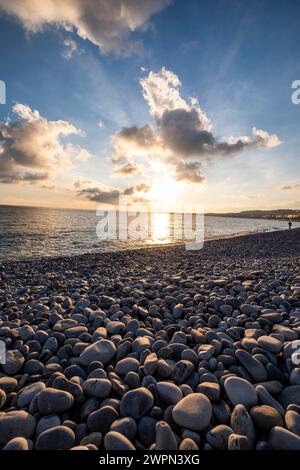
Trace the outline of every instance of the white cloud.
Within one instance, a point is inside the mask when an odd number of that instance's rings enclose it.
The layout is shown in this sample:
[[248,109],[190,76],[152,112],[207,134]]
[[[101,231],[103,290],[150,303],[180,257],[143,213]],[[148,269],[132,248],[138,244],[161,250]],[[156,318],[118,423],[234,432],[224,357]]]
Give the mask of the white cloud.
[[68,38],[64,40],[64,44],[63,57],[67,59],[68,60],[70,60],[76,53],[78,51],[77,44],[73,39]]
[[72,168],[72,158],[78,158],[80,160],[88,158],[88,152],[80,147],[69,143],[62,142],[61,137],[73,135],[81,135],[81,130],[77,128],[72,124],[64,120],[51,121],[40,115],[37,110],[32,110],[29,106],[18,103],[12,108],[16,118],[14,121],[8,119],[0,123],[0,182],[9,183],[22,181],[35,182],[48,179],[61,171],[66,171]]
[[124,128],[113,136],[115,148],[112,158],[112,162],[133,163],[134,158],[156,165],[158,160],[165,165],[166,170],[172,173],[175,179],[193,182],[205,182],[201,170],[201,163],[206,160],[228,157],[250,148],[273,148],[281,143],[276,134],[269,135],[266,131],[253,128],[251,136],[230,137],[225,140],[217,138],[212,131],[212,123],[200,106],[197,98],[190,98],[188,103],[180,94],[181,83],[177,75],[163,67],[159,72],[150,72],[147,77],[140,80],[144,97],[149,106],[150,112],[154,119],[153,125],[147,124],[142,127],[133,126],[128,128]]
[[28,31],[35,32],[41,31],[45,26],[50,24],[61,27],[68,31],[73,30],[83,39],[87,39],[101,48],[103,54],[112,51],[127,55],[139,47],[137,43],[130,40],[131,33],[137,30],[142,30],[146,28],[151,17],[165,8],[170,4],[170,0],[72,0],[0,0],[0,9],[10,15],[17,17]]

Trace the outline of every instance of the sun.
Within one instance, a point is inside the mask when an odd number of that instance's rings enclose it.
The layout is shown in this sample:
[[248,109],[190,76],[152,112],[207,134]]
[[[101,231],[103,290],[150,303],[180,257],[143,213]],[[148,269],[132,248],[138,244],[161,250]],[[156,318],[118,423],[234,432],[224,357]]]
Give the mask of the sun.
[[180,186],[176,181],[171,178],[166,176],[167,177],[162,177],[156,180],[153,185],[149,192],[149,196],[152,201],[160,203],[173,203],[177,199]]

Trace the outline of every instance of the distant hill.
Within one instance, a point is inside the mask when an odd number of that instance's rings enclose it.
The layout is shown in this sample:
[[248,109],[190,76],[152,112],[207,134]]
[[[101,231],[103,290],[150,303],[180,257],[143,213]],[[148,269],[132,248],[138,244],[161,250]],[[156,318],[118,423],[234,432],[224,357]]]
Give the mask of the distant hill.
[[286,209],[278,209],[276,210],[251,210],[238,212],[220,213],[208,213],[205,215],[210,216],[226,217],[243,218],[267,219],[280,220],[291,220],[300,221],[300,210]]

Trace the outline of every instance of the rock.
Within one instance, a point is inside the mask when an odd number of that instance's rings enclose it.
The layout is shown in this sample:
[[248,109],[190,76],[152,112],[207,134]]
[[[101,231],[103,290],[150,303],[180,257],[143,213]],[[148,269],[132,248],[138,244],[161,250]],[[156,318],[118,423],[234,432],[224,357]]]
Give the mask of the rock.
[[4,390],[0,389],[0,410],[3,407],[6,401],[6,394]]
[[152,375],[155,371],[157,367],[158,363],[158,359],[156,353],[150,353],[146,358],[143,365],[145,375]]
[[88,435],[84,437],[83,438],[80,443],[80,445],[86,446],[85,445],[91,444],[95,445],[97,449],[99,449],[102,441],[102,434],[98,432],[93,432]]
[[[294,368],[291,373],[290,376],[290,381],[291,385],[300,385],[300,368]],[[0,386],[1,388],[1,384]]]
[[215,427],[209,431],[206,435],[206,440],[214,449],[221,450],[225,450],[227,449],[228,441],[229,436],[233,433],[233,431],[229,426],[222,424]]
[[268,392],[266,388],[261,385],[257,385],[256,388],[258,395],[259,402],[262,404],[268,405],[276,409],[283,415],[284,413],[284,409],[278,401]]
[[172,411],[172,416],[174,420],[179,426],[193,430],[198,431],[205,429],[208,425],[211,419],[212,413],[212,407],[209,400],[204,394],[198,393],[193,393],[186,396],[175,405]]
[[9,350],[7,351],[6,352],[6,363],[2,365],[3,370],[6,374],[10,375],[14,375],[18,373],[22,368],[25,362],[25,359],[23,355],[20,351],[16,350]]
[[18,437],[31,438],[34,432],[36,426],[36,422],[33,416],[28,413],[24,411],[10,411],[4,414],[0,414],[0,443],[5,444],[12,439]]
[[19,393],[17,401],[18,407],[23,408],[28,406],[35,395],[36,395],[44,389],[45,389],[45,384],[42,382],[37,382],[32,384],[31,384],[21,390],[21,392]]
[[3,450],[15,450],[13,451],[20,450],[29,450],[29,447],[28,440],[22,437],[16,437],[11,440],[4,446]]
[[157,420],[154,418],[150,416],[143,416],[138,422],[138,424],[137,437],[142,444],[146,447],[148,448],[149,446],[155,442],[156,430],[156,426]]
[[276,426],[271,429],[268,440],[274,450],[300,450],[300,437],[293,433],[281,427]]
[[275,426],[283,426],[283,421],[282,416],[277,409],[267,405],[254,406],[256,407],[251,408],[250,413],[253,421],[256,426],[260,429],[264,431],[268,431]]
[[161,421],[156,424],[156,431],[155,450],[166,450],[164,451],[173,450],[177,450],[178,448],[178,444],[175,436],[169,425],[169,424],[164,421]]
[[300,436],[300,416],[297,412],[293,411],[287,411],[287,412],[285,415],[285,421],[287,429],[297,435]]
[[118,432],[113,431],[109,431],[111,432],[107,433],[104,439],[104,444],[105,450],[112,451],[120,451],[135,450],[135,448],[133,444],[124,436]]
[[15,378],[11,377],[0,377],[0,389],[1,389],[8,393],[15,390],[18,384],[18,382]]
[[101,399],[102,398],[108,397],[111,391],[112,386],[110,380],[106,379],[91,378],[86,380],[83,384],[83,391],[89,396],[94,396]]
[[87,421],[88,428],[93,432],[101,432],[102,435],[106,434],[110,428],[113,422],[119,418],[119,414],[113,407],[109,406],[102,406],[101,408],[93,412],[88,416]]
[[257,311],[256,307],[249,304],[243,304],[240,306],[240,310],[243,314],[248,315],[254,314],[258,312]]
[[137,420],[148,413],[148,411],[152,408],[154,403],[153,396],[149,390],[143,387],[137,389],[129,391],[123,396],[120,405],[120,412],[123,417],[129,416]]
[[288,405],[293,404],[300,405],[300,385],[292,385],[283,389],[281,393],[279,394],[278,399],[279,403],[285,408],[289,407],[288,406]]
[[70,449],[74,446],[75,442],[75,435],[73,431],[69,427],[65,426],[57,426],[47,430],[41,433],[38,437],[36,441],[35,448],[38,450],[66,450]]
[[137,425],[134,419],[129,417],[125,417],[127,418],[122,418],[118,419],[112,423],[110,427],[110,431],[114,431],[118,432],[126,437],[131,441],[134,441],[136,436],[137,430]]
[[227,395],[229,399],[233,405],[242,404],[247,408],[249,408],[257,404],[257,393],[255,389],[252,384],[251,384],[246,380],[242,378],[238,377],[228,377],[224,383],[224,387]]
[[256,435],[254,426],[250,415],[247,410],[242,404],[237,404],[232,412],[230,420],[230,425],[233,430],[235,434],[247,436],[248,440],[251,445],[254,443]]
[[130,371],[137,372],[140,366],[140,364],[138,360],[133,358],[125,358],[119,361],[118,361],[115,367],[116,374],[125,375]]
[[178,450],[189,451],[199,450],[199,448],[195,441],[190,438],[184,438],[181,443]]
[[239,362],[244,366],[247,371],[251,376],[255,382],[262,382],[267,381],[268,377],[266,369],[264,367],[258,360],[251,356],[251,354],[241,349],[237,349],[239,350],[236,350],[235,355]]
[[277,354],[281,351],[282,347],[282,343],[278,340],[277,339],[270,336],[262,336],[257,339],[258,346],[271,352],[275,354]]
[[44,415],[49,415],[58,413],[58,414],[68,410],[73,406],[74,400],[73,396],[68,392],[63,391],[52,388],[46,388],[39,393],[37,397],[37,402],[39,411]]
[[61,425],[61,421],[58,415],[47,415],[49,416],[44,416],[38,421],[36,429],[36,435],[38,435],[47,430]]
[[240,435],[236,434],[231,434],[228,439],[228,450],[250,450],[251,446],[247,437],[245,436]]
[[181,385],[179,384],[185,383],[186,379],[190,376],[194,369],[194,366],[190,361],[186,360],[181,360],[176,363],[176,364],[172,374],[172,377],[176,384]]
[[175,404],[180,401],[183,397],[183,396],[182,392],[178,386],[171,382],[161,381],[162,382],[158,382],[156,386],[160,400],[167,405],[170,405]]
[[197,387],[197,392],[202,393],[208,397],[210,401],[214,402],[218,402],[220,399],[220,388],[219,384],[210,382],[201,382]]
[[88,366],[91,362],[96,361],[100,361],[105,365],[109,363],[113,358],[116,352],[116,347],[112,341],[105,339],[97,341],[86,348],[84,350],[80,355],[79,359],[80,363],[84,366]]

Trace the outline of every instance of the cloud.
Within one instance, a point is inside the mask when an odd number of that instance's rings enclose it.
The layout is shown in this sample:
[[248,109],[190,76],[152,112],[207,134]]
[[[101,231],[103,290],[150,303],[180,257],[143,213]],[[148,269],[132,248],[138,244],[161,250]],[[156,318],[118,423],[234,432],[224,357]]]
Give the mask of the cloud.
[[78,51],[77,44],[75,41],[69,38],[68,38],[64,40],[64,44],[63,57],[68,60],[70,60],[76,53]]
[[131,40],[131,32],[146,30],[150,18],[170,5],[170,0],[71,0],[13,0],[0,0],[0,9],[6,13],[15,16],[24,26],[28,31],[36,33],[42,30],[45,26],[50,25],[63,28],[68,31],[73,30],[78,36],[91,42],[99,47],[103,53],[114,52],[118,54],[128,55],[140,48],[140,44]]
[[72,167],[72,158],[77,158],[82,159],[82,156],[87,157],[87,152],[79,146],[74,146],[70,143],[63,143],[60,138],[72,135],[81,135],[81,130],[77,128],[72,124],[64,120],[52,121],[48,120],[40,114],[37,110],[32,110],[29,106],[18,103],[13,107],[13,112],[16,117],[13,121],[9,119],[0,123],[0,182],[5,183],[30,182],[31,183],[46,180],[60,171],[66,171]]
[[285,191],[299,191],[300,189],[300,184],[294,184],[290,185],[285,185],[280,187],[280,190]]
[[113,172],[114,175],[127,176],[127,177],[136,176],[140,173],[140,169],[138,165],[134,163],[128,162],[122,166],[118,167],[115,168]]
[[78,190],[84,186],[89,184],[92,182],[89,180],[78,180],[73,183],[74,188]]
[[176,180],[186,181],[196,183],[203,183],[205,179],[201,171],[201,164],[205,161],[213,161],[218,158],[230,157],[247,149],[266,148],[276,147],[281,143],[277,135],[253,127],[251,136],[230,137],[226,139],[220,139],[213,133],[212,122],[200,106],[197,98],[190,98],[188,102],[180,94],[181,83],[177,75],[163,67],[159,72],[150,71],[149,75],[140,80],[143,95],[149,106],[150,114],[154,120],[153,125],[147,124],[141,127],[135,126],[125,127],[113,136],[114,150],[112,157],[112,163],[124,162],[124,163],[140,161],[153,167],[157,166],[157,162],[164,166],[166,173],[172,173]]
[[202,163],[196,162],[190,162],[180,161],[182,162],[177,163],[175,167],[175,172],[174,176],[176,180],[181,181],[185,181],[191,183],[204,183],[206,180],[202,173],[201,164]]
[[79,190],[78,195],[84,197],[90,201],[112,205],[116,205],[118,203],[121,196],[125,196],[130,198],[131,202],[143,202],[147,201],[145,194],[150,191],[151,185],[140,183],[142,184],[133,185],[121,190],[115,188],[101,187],[91,187]]

